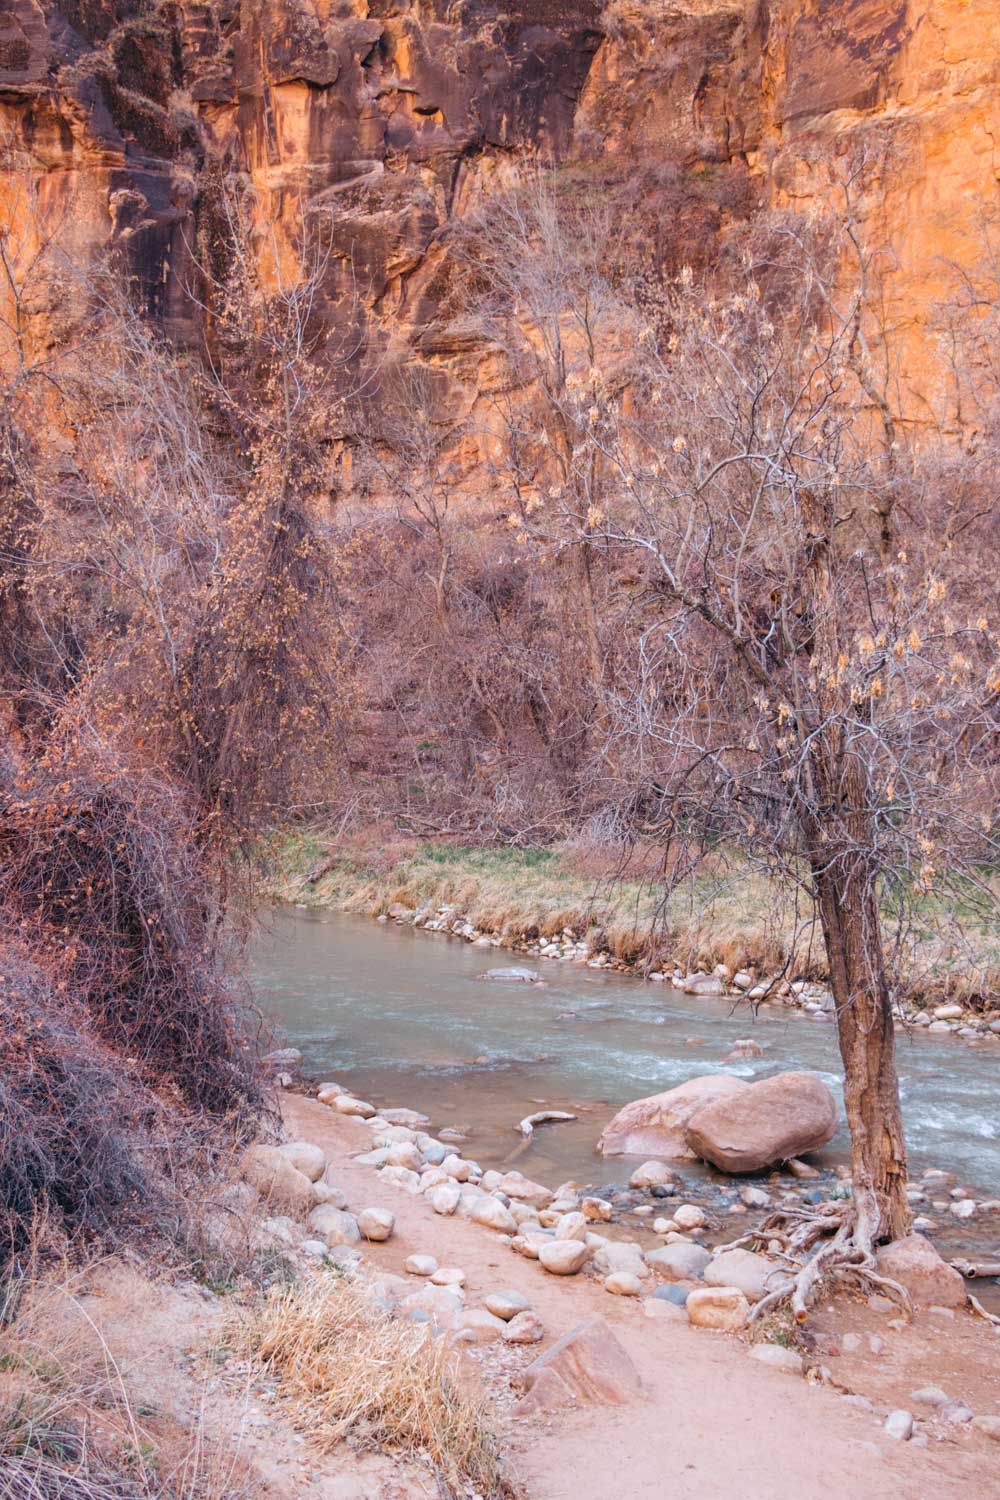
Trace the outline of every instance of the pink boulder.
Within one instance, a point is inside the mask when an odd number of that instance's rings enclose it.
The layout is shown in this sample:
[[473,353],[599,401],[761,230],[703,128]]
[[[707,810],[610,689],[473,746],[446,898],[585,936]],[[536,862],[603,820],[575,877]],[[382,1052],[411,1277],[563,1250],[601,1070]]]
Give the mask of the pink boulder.
[[750,1085],[728,1074],[712,1074],[693,1078],[675,1088],[631,1102],[622,1108],[605,1127],[598,1144],[604,1155],[636,1155],[674,1160],[694,1160],[695,1155],[686,1142],[685,1129],[690,1118],[706,1104],[730,1096],[735,1097],[749,1091]]
[[916,1309],[937,1306],[952,1308],[964,1306],[967,1299],[965,1284],[960,1272],[945,1262],[931,1243],[920,1234],[915,1233],[882,1247],[877,1254],[878,1272],[905,1287]]
[[705,1103],[686,1119],[685,1143],[696,1156],[727,1172],[736,1173],[757,1171],[822,1146],[836,1133],[838,1118],[837,1105],[828,1087],[817,1074],[789,1072],[770,1077]]

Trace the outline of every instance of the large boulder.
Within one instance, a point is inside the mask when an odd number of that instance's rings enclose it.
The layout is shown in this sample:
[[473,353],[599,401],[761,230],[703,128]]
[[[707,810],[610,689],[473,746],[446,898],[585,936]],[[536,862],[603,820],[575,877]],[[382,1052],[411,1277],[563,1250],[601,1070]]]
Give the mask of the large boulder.
[[294,1165],[279,1147],[257,1144],[247,1150],[241,1164],[242,1176],[272,1208],[294,1216],[306,1216],[316,1201],[311,1180]]
[[836,1103],[828,1087],[817,1074],[787,1071],[706,1102],[687,1118],[684,1136],[691,1152],[722,1170],[733,1173],[757,1171],[822,1146],[834,1136],[839,1118]]
[[636,1155],[674,1160],[692,1160],[696,1156],[687,1143],[685,1132],[689,1119],[705,1105],[718,1099],[742,1094],[751,1087],[745,1081],[728,1074],[710,1074],[693,1078],[670,1090],[634,1101],[622,1108],[605,1127],[598,1144],[604,1155]]
[[573,1329],[524,1370],[520,1380],[525,1393],[514,1409],[516,1415],[549,1411],[568,1404],[622,1405],[637,1397],[641,1390],[639,1375],[627,1353],[604,1321],[594,1317]]
[[924,1309],[931,1306],[958,1307],[965,1305],[967,1296],[964,1282],[960,1273],[944,1261],[930,1242],[918,1232],[882,1247],[877,1254],[877,1266],[879,1273],[897,1282],[906,1289],[915,1307]]
[[765,1256],[742,1248],[733,1248],[719,1253],[704,1267],[703,1278],[707,1285],[719,1287],[734,1287],[740,1290],[750,1303],[756,1303],[786,1279],[786,1273],[776,1263]]
[[710,1252],[702,1246],[689,1242],[677,1241],[658,1249],[648,1252],[646,1256],[646,1263],[660,1279],[668,1282],[687,1281],[701,1279],[711,1259]]

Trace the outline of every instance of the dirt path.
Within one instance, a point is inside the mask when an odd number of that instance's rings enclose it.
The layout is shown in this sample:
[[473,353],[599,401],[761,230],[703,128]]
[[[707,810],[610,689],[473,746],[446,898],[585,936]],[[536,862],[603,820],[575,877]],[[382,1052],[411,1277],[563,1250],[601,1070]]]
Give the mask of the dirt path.
[[[382,1183],[370,1167],[352,1161],[349,1154],[367,1149],[370,1134],[364,1126],[306,1098],[285,1094],[282,1106],[289,1135],[314,1141],[327,1151],[352,1210],[385,1205],[397,1216],[392,1240],[364,1247],[367,1260],[388,1272],[401,1273],[406,1256],[421,1251],[466,1271],[467,1306],[475,1308],[492,1288],[514,1288],[529,1298],[554,1339],[587,1317],[601,1316],[633,1359],[646,1388],[647,1398],[627,1408],[595,1408],[510,1422],[516,1470],[532,1500],[645,1500],[669,1495],[680,1500],[947,1500],[999,1500],[998,1445],[966,1428],[925,1448],[896,1442],[884,1435],[878,1417],[849,1407],[835,1391],[753,1363],[740,1339],[692,1329],[682,1322],[649,1319],[636,1302],[611,1296],[583,1276],[561,1279],[513,1253],[491,1232],[464,1219],[436,1216],[425,1201]],[[853,1305],[818,1318],[830,1328],[864,1327],[882,1334],[887,1346],[882,1360],[831,1361],[837,1381],[883,1406],[903,1405],[915,1385],[946,1382],[934,1369],[947,1370],[952,1392],[982,1412],[1000,1415],[1000,1339],[966,1314],[940,1328],[926,1315],[904,1330],[890,1330],[883,1316]],[[498,1357],[491,1346],[469,1355],[485,1366]]]

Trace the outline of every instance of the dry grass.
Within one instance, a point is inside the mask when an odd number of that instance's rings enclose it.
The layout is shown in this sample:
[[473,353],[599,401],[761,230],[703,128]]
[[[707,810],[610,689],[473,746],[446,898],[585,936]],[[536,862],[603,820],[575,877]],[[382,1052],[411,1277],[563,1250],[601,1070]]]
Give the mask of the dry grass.
[[355,1442],[430,1457],[447,1492],[461,1495],[469,1483],[480,1496],[495,1497],[513,1494],[502,1468],[499,1441],[493,1429],[487,1400],[462,1365],[460,1353],[430,1333],[429,1325],[399,1322],[373,1304],[365,1289],[331,1273],[285,1291],[276,1291],[235,1321],[230,1336],[238,1351],[275,1378],[292,1420],[323,1450],[330,1450],[349,1435]]
[[[774,880],[717,856],[706,861],[701,872],[664,900],[655,850],[633,852],[625,860],[617,849],[578,841],[545,849],[471,848],[442,843],[404,841],[378,830],[378,836],[336,839],[337,858],[331,863],[329,841],[318,831],[301,831],[274,842],[268,892],[273,898],[376,916],[396,901],[411,908],[451,906],[482,930],[499,935],[506,946],[558,935],[566,926],[586,935],[592,951],[606,951],[622,963],[650,970],[658,966],[711,969],[717,963],[819,982],[829,977],[821,934],[805,895],[787,881]],[[972,903],[966,911],[928,899],[890,959],[903,993],[922,1003],[948,996],[985,1009],[996,1003],[1000,987],[1000,936]]]
[[87,1311],[86,1300],[104,1263],[75,1264],[66,1259],[41,1259],[36,1238],[27,1256],[11,1270],[0,1291],[0,1500],[257,1500],[258,1488],[248,1481],[237,1449],[208,1440],[200,1416],[191,1428],[183,1427],[148,1406],[136,1392],[101,1329]]

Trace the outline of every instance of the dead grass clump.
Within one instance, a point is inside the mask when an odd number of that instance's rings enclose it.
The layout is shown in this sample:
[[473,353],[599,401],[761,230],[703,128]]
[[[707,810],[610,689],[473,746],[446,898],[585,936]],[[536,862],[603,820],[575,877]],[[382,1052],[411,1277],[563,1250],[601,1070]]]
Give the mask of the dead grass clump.
[[321,1448],[330,1449],[349,1435],[358,1442],[429,1456],[450,1494],[462,1494],[467,1483],[483,1496],[498,1497],[512,1494],[502,1468],[499,1439],[492,1427],[487,1399],[462,1368],[460,1354],[442,1340],[431,1337],[428,1325],[400,1322],[373,1305],[364,1288],[331,1274],[283,1291],[275,1291],[234,1325],[232,1336],[241,1353],[275,1376],[295,1422]]
[[[0,1500],[257,1500],[259,1488],[245,1472],[238,1446],[214,1440],[205,1432],[202,1409],[187,1427],[149,1401],[148,1376],[136,1387],[131,1367],[144,1368],[141,1356],[123,1358],[87,1307],[91,1295],[115,1297],[129,1281],[121,1263],[112,1261],[75,1262],[43,1250],[38,1236],[0,1284]],[[137,1278],[143,1314],[154,1290],[149,1281]]]

